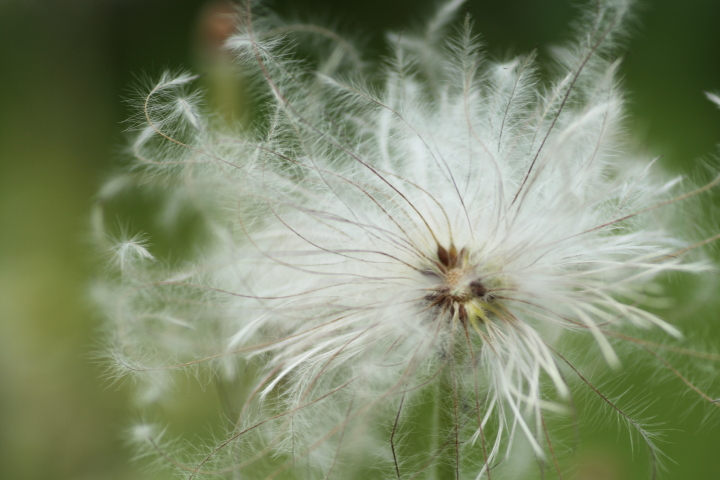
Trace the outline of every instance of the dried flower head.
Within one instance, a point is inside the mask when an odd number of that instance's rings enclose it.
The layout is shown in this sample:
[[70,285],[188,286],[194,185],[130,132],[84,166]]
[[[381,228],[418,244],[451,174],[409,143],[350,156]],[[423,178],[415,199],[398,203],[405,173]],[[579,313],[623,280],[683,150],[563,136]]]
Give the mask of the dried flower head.
[[[165,268],[152,258],[145,242],[130,239],[113,249],[123,274],[98,292],[116,327],[112,355],[122,367],[152,379],[151,395],[162,395],[159,378],[173,370],[209,365],[241,385],[232,432],[196,463],[181,464],[189,478],[237,473],[238,478],[501,478],[522,455],[542,461],[556,458],[545,418],[572,410],[571,391],[587,389],[643,438],[655,457],[653,435],[597,388],[567,356],[565,338],[574,334],[593,337],[592,353],[613,368],[621,365],[617,347],[625,342],[645,350],[707,399],[711,400],[656,352],[665,346],[636,338],[632,328],[663,330],[668,337],[681,337],[678,330],[645,308],[663,297],[653,280],[667,272],[702,272],[710,267],[700,259],[688,260],[687,253],[697,246],[673,232],[673,206],[717,185],[683,189],[681,179],[659,180],[652,163],[629,155],[622,138],[623,99],[615,78],[618,62],[611,58],[629,8],[624,1],[603,1],[588,11],[571,44],[555,51],[555,74],[549,81],[540,76],[533,54],[498,63],[483,57],[468,19],[449,40],[444,33],[463,1],[445,3],[421,34],[390,36],[394,56],[373,75],[351,43],[318,26],[280,24],[257,18],[249,6],[239,13],[240,30],[228,41],[248,75],[255,75],[259,114],[253,128],[227,134],[200,110],[197,96],[186,91],[195,76],[166,76],[144,97],[133,152],[144,180],[167,192],[166,220],[191,209],[203,219],[208,234],[196,254],[183,265]],[[324,39],[318,61],[300,61],[292,48],[295,36]]]

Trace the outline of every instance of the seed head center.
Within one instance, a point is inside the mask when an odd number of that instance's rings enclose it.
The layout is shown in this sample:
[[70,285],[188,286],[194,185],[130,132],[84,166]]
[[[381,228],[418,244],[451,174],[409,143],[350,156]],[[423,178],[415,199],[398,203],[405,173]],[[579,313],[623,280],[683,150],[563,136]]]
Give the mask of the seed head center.
[[448,287],[452,289],[459,285],[464,275],[462,271],[458,268],[453,268],[448,271],[445,275],[445,282]]
[[423,270],[423,273],[437,279],[437,284],[429,289],[429,293],[425,296],[425,300],[429,303],[429,307],[459,319],[462,323],[466,323],[471,315],[477,316],[477,310],[482,308],[481,305],[492,300],[484,283],[471,266],[468,253],[464,248],[459,251],[452,245],[448,250],[438,245],[436,269]]

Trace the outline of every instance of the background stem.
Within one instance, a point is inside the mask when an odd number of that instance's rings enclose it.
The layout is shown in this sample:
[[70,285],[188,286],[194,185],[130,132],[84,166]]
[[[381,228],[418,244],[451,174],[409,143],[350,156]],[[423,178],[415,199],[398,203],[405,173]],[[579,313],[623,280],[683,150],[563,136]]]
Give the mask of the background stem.
[[443,370],[437,383],[437,392],[434,407],[434,419],[435,447],[432,451],[437,458],[435,465],[435,480],[456,480],[458,476],[458,460],[455,446],[456,432],[456,405],[453,372],[454,364],[450,360]]

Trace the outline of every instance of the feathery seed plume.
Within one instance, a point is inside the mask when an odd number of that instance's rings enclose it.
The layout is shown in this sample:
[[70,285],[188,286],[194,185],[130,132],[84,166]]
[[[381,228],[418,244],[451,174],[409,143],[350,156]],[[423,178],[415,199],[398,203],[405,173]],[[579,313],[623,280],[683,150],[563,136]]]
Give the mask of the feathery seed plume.
[[[253,127],[230,133],[200,109],[191,74],[165,75],[143,98],[132,151],[137,163],[125,180],[140,175],[166,194],[165,221],[191,210],[203,220],[207,234],[197,252],[182,265],[166,266],[152,257],[143,236],[122,242],[113,249],[122,272],[97,290],[115,327],[112,354],[121,368],[150,378],[147,400],[163,395],[163,378],[174,370],[212,366],[219,376],[239,382],[244,393],[232,405],[234,426],[225,438],[194,462],[172,461],[192,478],[217,476],[231,478],[509,478],[517,454],[558,466],[546,419],[572,411],[572,391],[589,390],[656,453],[653,434],[594,385],[564,350],[567,336],[591,336],[593,354],[611,368],[624,367],[617,345],[627,343],[647,352],[707,400],[712,400],[661,356],[664,346],[635,336],[644,329],[680,339],[681,331],[645,308],[663,300],[654,280],[668,272],[703,272],[711,267],[701,259],[687,259],[697,245],[677,234],[672,213],[675,206],[714,187],[720,179],[693,190],[680,179],[661,180],[654,164],[628,154],[623,138],[623,98],[615,77],[618,65],[612,54],[623,32],[628,6],[624,1],[599,1],[579,24],[574,42],[555,50],[555,75],[548,80],[540,76],[534,53],[499,63],[484,57],[467,17],[455,35],[448,34],[463,0],[445,2],[421,33],[390,35],[393,55],[375,75],[352,44],[326,28],[259,17],[248,4],[238,12],[239,30],[228,42],[248,76],[254,75],[258,115]],[[292,48],[296,39],[318,42],[319,61],[302,61]],[[143,426],[153,447],[169,456]]]

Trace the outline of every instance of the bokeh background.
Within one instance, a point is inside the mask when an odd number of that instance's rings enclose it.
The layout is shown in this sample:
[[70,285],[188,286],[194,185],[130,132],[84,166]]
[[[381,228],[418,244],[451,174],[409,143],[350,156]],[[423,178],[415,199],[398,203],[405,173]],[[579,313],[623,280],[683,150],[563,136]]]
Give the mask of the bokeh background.
[[[88,287],[101,268],[97,251],[89,239],[89,214],[97,189],[114,170],[127,163],[123,122],[131,112],[123,100],[138,75],[156,76],[168,67],[210,73],[205,80],[217,107],[232,116],[230,105],[241,105],[242,87],[213,72],[223,60],[212,48],[224,26],[207,24],[208,2],[197,0],[0,0],[0,479],[91,480],[166,478],[136,461],[125,439],[126,430],[139,419],[130,386],[105,380],[105,367],[94,359],[100,345],[101,321],[88,300]],[[719,165],[712,158],[720,141],[720,110],[704,98],[703,91],[720,91],[720,2],[714,0],[644,0],[639,6],[633,34],[628,41],[621,75],[629,93],[629,130],[648,153],[663,155],[662,163],[673,172],[695,174],[702,164]],[[720,421],[702,409],[686,410],[684,402],[691,400],[680,380],[668,378],[644,386],[650,372],[641,368],[607,379],[614,391],[639,390],[648,406],[642,416],[654,419],[665,432],[665,479],[720,479]],[[566,39],[578,6],[572,0],[468,0],[468,7],[491,55],[500,58],[537,48],[542,54],[547,46]],[[372,56],[383,54],[383,30],[408,28],[419,23],[435,3],[422,0],[365,0],[361,2],[330,0],[278,0],[266,2],[279,12],[327,21],[363,40]],[[579,480],[631,480],[648,478],[647,457],[642,447],[631,453],[626,429],[601,419],[582,424],[583,442],[571,455],[571,478]],[[164,415],[188,438],[209,432],[218,421],[219,399],[214,389],[203,390],[187,384],[183,402],[166,405]],[[718,302],[704,301],[689,315],[671,319],[683,323],[683,328],[702,332],[709,344],[720,345]]]

